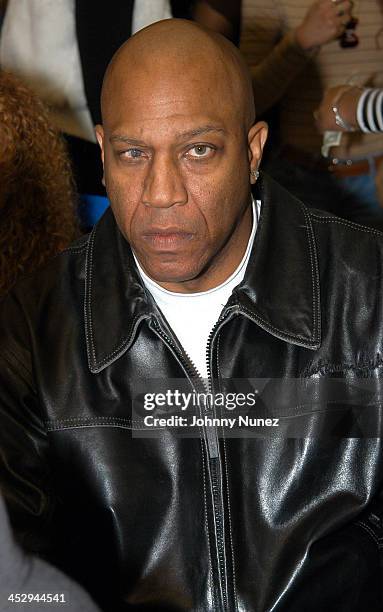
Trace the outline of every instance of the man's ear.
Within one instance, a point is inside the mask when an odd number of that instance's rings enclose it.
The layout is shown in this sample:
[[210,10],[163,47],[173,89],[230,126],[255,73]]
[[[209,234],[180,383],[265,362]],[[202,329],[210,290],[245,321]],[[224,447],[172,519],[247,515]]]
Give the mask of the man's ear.
[[[101,152],[101,156],[103,167],[104,169],[104,133],[102,125],[99,124],[95,126],[95,131],[97,140],[100,147]],[[102,179],[102,183],[105,187],[105,171],[104,171]]]
[[251,183],[255,183],[259,166],[261,161],[263,150],[267,139],[268,131],[268,125],[263,121],[259,121],[251,127],[248,133],[248,155],[250,168]]

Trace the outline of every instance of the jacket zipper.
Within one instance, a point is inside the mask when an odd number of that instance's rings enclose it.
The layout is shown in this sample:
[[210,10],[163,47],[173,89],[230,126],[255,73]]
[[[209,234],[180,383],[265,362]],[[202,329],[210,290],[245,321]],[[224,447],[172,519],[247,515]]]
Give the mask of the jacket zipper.
[[[224,610],[228,610],[228,587],[227,582],[226,559],[224,509],[222,487],[223,489],[222,474],[222,467],[219,449],[217,430],[215,426],[207,428],[206,434],[209,442],[209,433],[211,437],[209,444],[209,462],[213,499],[215,522],[216,540],[222,597],[223,605]],[[228,318],[230,311],[226,310],[221,315],[211,331],[209,335],[206,351],[208,382],[208,392],[214,393],[211,365],[212,349],[214,339],[216,335]]]
[[[228,594],[226,564],[224,512],[222,488],[222,469],[219,448],[217,430],[215,426],[208,427],[204,426],[205,431],[209,463],[209,471],[213,502],[216,547],[217,551],[221,593],[224,610],[228,610]],[[208,339],[206,351],[207,368],[208,378],[207,377],[208,386],[207,390],[203,379],[195,366],[187,354],[183,355],[169,335],[164,332],[155,318],[152,319],[157,333],[174,351],[192,380],[200,382],[204,390],[213,393],[213,388],[210,356],[212,352],[212,346],[215,336],[232,313],[233,309],[231,308],[225,310],[220,316],[210,333]],[[214,413],[210,406],[210,412]]]

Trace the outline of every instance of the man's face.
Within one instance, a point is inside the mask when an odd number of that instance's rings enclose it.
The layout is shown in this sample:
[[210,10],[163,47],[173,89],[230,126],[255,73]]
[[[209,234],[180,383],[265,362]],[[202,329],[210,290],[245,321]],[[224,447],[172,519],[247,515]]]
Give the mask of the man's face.
[[167,288],[176,291],[193,291],[204,290],[221,282],[231,274],[243,255],[251,228],[249,143],[247,135],[236,110],[226,106],[219,88],[209,87],[205,79],[179,74],[152,81],[143,74],[133,89],[123,84],[115,94],[103,127],[97,129],[99,141],[103,150],[105,181],[112,208],[121,231],[132,247],[140,263],[149,276]]

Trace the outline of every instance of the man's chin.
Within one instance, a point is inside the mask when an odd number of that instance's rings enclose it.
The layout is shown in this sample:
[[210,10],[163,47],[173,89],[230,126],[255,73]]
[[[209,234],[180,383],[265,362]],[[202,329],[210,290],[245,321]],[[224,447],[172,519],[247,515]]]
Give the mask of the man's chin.
[[181,284],[192,280],[199,276],[189,271],[181,271],[159,270],[157,269],[147,273],[150,278],[159,284],[169,283],[167,284],[175,283],[179,283]]
[[190,262],[174,261],[162,262],[157,261],[155,262],[143,262],[141,265],[144,270],[149,277],[160,285],[167,284],[175,284],[180,283],[180,284],[197,279],[201,271],[198,266],[191,266]]

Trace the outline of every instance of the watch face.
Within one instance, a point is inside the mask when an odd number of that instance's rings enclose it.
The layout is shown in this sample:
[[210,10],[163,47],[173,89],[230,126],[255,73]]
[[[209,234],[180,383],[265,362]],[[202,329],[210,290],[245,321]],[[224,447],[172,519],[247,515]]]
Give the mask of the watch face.
[[359,20],[355,17],[351,17],[347,24],[346,23],[345,29],[343,33],[339,38],[339,43],[342,48],[350,48],[354,47],[358,45],[359,41],[358,37],[355,31]]

